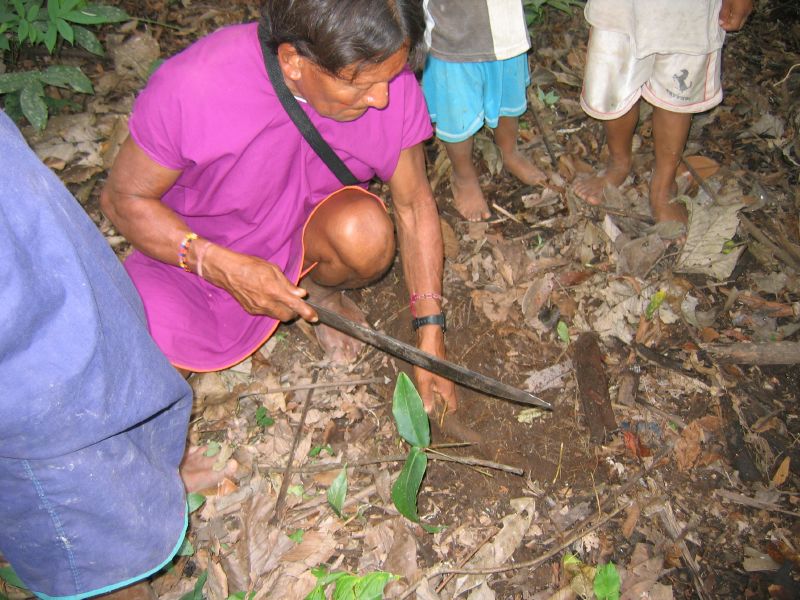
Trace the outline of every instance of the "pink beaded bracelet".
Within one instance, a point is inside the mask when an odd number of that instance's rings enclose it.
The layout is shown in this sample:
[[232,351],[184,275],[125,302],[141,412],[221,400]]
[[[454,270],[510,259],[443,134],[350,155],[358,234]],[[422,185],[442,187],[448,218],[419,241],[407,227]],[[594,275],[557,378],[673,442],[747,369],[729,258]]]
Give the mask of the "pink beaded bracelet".
[[443,297],[439,294],[434,292],[427,292],[425,293],[412,293],[410,296],[410,308],[412,316],[416,318],[416,312],[415,305],[418,300],[430,299],[435,300],[443,301]]

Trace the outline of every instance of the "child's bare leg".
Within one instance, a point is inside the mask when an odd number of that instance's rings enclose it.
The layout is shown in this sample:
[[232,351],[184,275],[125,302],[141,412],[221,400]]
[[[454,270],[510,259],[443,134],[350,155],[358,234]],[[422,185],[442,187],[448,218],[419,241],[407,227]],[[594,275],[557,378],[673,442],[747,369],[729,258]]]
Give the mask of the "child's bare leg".
[[529,185],[538,185],[544,183],[547,178],[544,172],[535,166],[532,161],[521,153],[517,147],[518,125],[518,117],[500,117],[494,133],[495,141],[501,152],[504,167],[518,179],[522,182]]
[[691,114],[677,113],[654,107],[653,118],[653,129],[655,156],[655,166],[650,185],[650,203],[652,215],[657,222],[668,221],[677,221],[686,223],[688,219],[686,209],[683,204],[669,202],[676,194],[677,186],[675,180],[677,169],[686,144],[691,123]]
[[616,186],[622,185],[630,172],[632,165],[632,143],[633,135],[639,119],[639,100],[626,114],[616,119],[604,121],[609,157],[605,170],[597,175],[578,181],[573,188],[574,193],[581,199],[590,204],[596,205],[602,203],[604,187],[607,183]]
[[490,217],[490,212],[479,183],[478,173],[472,158],[473,140],[471,136],[469,139],[455,143],[445,143],[445,147],[452,166],[452,189],[455,207],[462,216],[469,221],[479,221]]

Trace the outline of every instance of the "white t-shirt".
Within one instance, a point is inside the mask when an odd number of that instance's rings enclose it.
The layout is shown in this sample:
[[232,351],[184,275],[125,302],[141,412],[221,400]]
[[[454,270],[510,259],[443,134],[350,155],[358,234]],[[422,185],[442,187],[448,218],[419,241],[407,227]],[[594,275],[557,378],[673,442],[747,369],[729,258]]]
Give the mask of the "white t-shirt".
[[718,49],[723,45],[725,33],[718,23],[722,0],[588,0],[585,9],[586,20],[595,28],[628,34],[631,39],[635,56],[641,58],[655,53],[670,54],[674,53],[704,55]]
[[510,59],[525,52],[530,48],[530,41],[521,0],[424,0],[426,23],[426,40],[430,54],[442,60],[452,62],[478,62]]

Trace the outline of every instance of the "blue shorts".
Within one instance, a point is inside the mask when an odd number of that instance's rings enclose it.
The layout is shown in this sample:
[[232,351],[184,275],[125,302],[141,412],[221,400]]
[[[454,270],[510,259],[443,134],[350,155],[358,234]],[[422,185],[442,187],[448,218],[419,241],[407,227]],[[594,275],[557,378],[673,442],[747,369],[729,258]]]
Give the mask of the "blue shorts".
[[482,128],[485,122],[491,129],[497,126],[499,117],[517,117],[527,110],[526,89],[530,82],[527,53],[512,58],[498,61],[456,63],[441,60],[429,55],[423,72],[422,87],[431,117],[436,126],[436,136],[446,142],[453,143],[466,140]]

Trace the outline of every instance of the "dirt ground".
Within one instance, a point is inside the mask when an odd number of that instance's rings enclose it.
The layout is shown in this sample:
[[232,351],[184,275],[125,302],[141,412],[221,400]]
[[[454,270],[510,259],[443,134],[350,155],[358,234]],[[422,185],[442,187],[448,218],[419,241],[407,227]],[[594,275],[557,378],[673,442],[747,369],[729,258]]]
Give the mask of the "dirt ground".
[[[795,341],[800,313],[800,133],[800,13],[795,2],[764,1],[741,33],[730,35],[724,50],[724,104],[695,118],[685,156],[695,173],[683,171],[678,184],[693,213],[684,245],[674,240],[681,235],[651,223],[645,194],[652,161],[652,123],[645,109],[637,130],[634,174],[620,190],[607,190],[601,207],[587,207],[569,194],[571,182],[603,165],[603,126],[585,116],[578,103],[588,29],[579,10],[570,15],[549,9],[534,31],[530,109],[523,118],[519,143],[550,176],[545,187],[523,186],[503,171],[489,131],[481,132],[476,151],[493,217],[485,223],[465,223],[451,206],[446,155],[434,141],[428,145],[429,173],[439,202],[446,245],[445,283],[449,360],[535,394],[553,405],[553,412],[538,411],[461,388],[457,413],[431,416],[434,450],[520,469],[522,474],[441,460],[433,451],[417,501],[422,523],[445,527],[433,535],[397,514],[389,492],[407,450],[394,425],[390,403],[398,373],[411,366],[376,349],[366,349],[352,366],[328,365],[308,324],[285,325],[254,357],[226,372],[193,376],[196,403],[189,439],[211,445],[221,458],[236,457],[239,474],[208,494],[204,506],[192,514],[188,550],[152,582],[161,598],[216,598],[305,598],[316,581],[310,570],[321,565],[362,575],[380,569],[401,576],[385,591],[388,598],[593,598],[591,581],[598,566],[613,562],[622,579],[622,598],[800,598],[798,355]],[[68,157],[50,160],[122,257],[128,247],[96,208],[115,144],[125,138],[124,117],[142,80],[120,75],[121,64],[135,70],[142,60],[114,50],[104,61],[75,58],[91,75],[99,93],[84,106],[94,137]],[[104,40],[113,48],[153,47],[167,57],[215,27],[256,17],[257,2],[235,1],[224,9],[213,3],[118,2],[132,15],[153,20],[107,31]],[[380,283],[351,293],[375,328],[412,343],[407,296],[398,262]],[[325,462],[348,463],[348,502],[340,519],[325,502],[325,493],[339,471],[302,471]],[[75,124],[67,115],[53,118],[45,133],[24,132],[47,162],[47,142]],[[282,518],[273,521],[287,457],[293,444],[298,444]],[[760,356],[725,353],[748,341]],[[372,188],[392,205],[385,186],[376,181]],[[257,417],[260,406],[275,420],[270,426]],[[310,406],[302,430],[296,430],[306,401]],[[0,588],[9,597],[25,597],[20,590]]]

